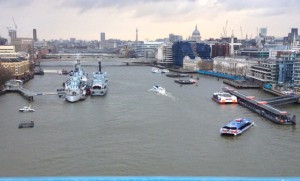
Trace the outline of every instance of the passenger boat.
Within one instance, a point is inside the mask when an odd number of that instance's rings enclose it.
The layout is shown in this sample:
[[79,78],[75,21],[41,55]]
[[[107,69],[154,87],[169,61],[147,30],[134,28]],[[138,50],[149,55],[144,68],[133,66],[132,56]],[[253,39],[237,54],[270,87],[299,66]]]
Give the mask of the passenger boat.
[[164,88],[160,86],[157,85],[153,86],[151,90],[157,93],[161,94],[165,94],[166,92],[165,88]]
[[186,79],[188,80],[181,79],[177,79],[173,81],[177,82],[175,83],[184,84],[193,84],[197,83],[197,80],[193,79]]
[[101,96],[105,95],[107,91],[108,85],[107,73],[105,71],[104,73],[100,72],[94,72],[93,75],[93,80],[92,78],[90,93],[91,91],[91,96]]
[[220,131],[221,135],[231,135],[235,136],[240,134],[242,133],[254,125],[254,124],[251,119],[247,118],[238,118],[236,119],[231,121],[221,128]]
[[35,110],[31,108],[31,105],[27,106],[29,107],[25,106],[22,108],[18,110],[21,112],[35,112]]
[[217,92],[216,91],[213,95],[212,100],[213,100],[218,103],[220,104],[233,103],[237,103],[237,97],[233,95],[232,95],[229,93],[221,91]]

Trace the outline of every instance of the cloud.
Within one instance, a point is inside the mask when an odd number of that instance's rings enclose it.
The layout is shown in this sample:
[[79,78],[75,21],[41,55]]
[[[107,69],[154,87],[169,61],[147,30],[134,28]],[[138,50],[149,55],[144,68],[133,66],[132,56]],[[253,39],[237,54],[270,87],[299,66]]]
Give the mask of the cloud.
[[29,6],[34,2],[31,0],[17,0],[11,1],[13,0],[0,0],[0,3],[2,7],[16,8],[20,7]]
[[85,13],[88,11],[96,9],[103,9],[108,8],[117,9],[118,11],[127,10],[133,12],[133,16],[136,17],[154,16],[162,14],[163,15],[172,15],[176,13],[182,13],[183,10],[193,7],[197,0],[95,0],[62,0],[61,3],[62,6],[72,8],[78,8],[80,13]]
[[300,7],[300,1],[296,0],[287,0],[289,1],[283,0],[263,0],[265,1],[259,0],[240,0],[242,1],[236,0],[216,0],[216,4],[220,5],[222,7],[227,11],[248,11],[248,13],[254,16],[262,16],[260,15],[269,16],[274,16],[292,13],[297,12]]

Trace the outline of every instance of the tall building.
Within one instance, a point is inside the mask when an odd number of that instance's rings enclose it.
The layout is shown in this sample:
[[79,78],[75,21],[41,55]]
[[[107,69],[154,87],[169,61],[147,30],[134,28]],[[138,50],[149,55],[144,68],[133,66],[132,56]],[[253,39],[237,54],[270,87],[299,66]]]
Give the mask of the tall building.
[[11,44],[12,40],[16,38],[17,38],[17,31],[13,29],[8,29],[9,39],[8,45],[9,44]]
[[268,36],[267,35],[267,28],[266,27],[264,28],[260,28],[259,31],[259,36],[264,37]]
[[134,41],[138,42],[138,29],[136,27],[136,40]]
[[229,56],[230,45],[227,43],[214,43],[216,44],[212,45],[212,58],[220,56],[226,57]]
[[37,33],[36,29],[33,29],[33,41],[36,42],[37,40]]
[[182,36],[179,35],[169,34],[169,41],[173,43],[178,41],[182,41],[182,39],[183,41]]
[[105,41],[105,32],[101,32],[100,35],[100,41]]
[[291,32],[289,33],[288,34],[288,42],[291,43],[293,42],[294,38],[297,38],[298,36],[298,28],[291,28]]
[[195,59],[195,57],[199,57],[202,59],[209,59],[211,58],[210,53],[211,55],[211,49],[209,45],[208,44],[192,42],[185,41],[181,41],[173,44],[172,48],[173,54],[173,61],[174,65],[181,67],[183,66],[183,60],[185,56],[187,56],[191,59]]
[[161,45],[160,46],[158,49],[157,53],[157,57],[156,57],[160,63],[168,63],[172,64],[173,60],[172,51],[172,43],[165,43]]

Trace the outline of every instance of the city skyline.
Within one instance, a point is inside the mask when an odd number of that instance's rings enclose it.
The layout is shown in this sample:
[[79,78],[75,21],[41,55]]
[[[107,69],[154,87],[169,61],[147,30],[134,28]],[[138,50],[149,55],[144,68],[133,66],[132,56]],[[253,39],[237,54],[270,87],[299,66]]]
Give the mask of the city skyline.
[[48,40],[61,38],[66,39],[73,37],[77,39],[88,40],[100,40],[100,32],[105,32],[106,39],[135,40],[136,27],[140,31],[138,36],[140,41],[153,40],[160,38],[167,38],[170,33],[180,35],[185,39],[192,35],[196,25],[201,34],[201,39],[218,38],[224,33],[224,27],[227,27],[227,35],[230,36],[233,30],[235,36],[239,38],[248,36],[254,38],[257,34],[258,28],[268,27],[268,34],[277,37],[287,36],[292,28],[297,28],[300,23],[297,10],[300,6],[300,2],[296,0],[267,0],[263,1],[257,0],[200,0],[116,0],[112,1],[106,0],[61,0],[57,1],[41,0],[0,0],[2,11],[0,33],[1,37],[8,38],[7,26],[13,28],[17,27],[17,37],[32,37],[33,29],[37,29],[37,36],[40,40],[44,39]]

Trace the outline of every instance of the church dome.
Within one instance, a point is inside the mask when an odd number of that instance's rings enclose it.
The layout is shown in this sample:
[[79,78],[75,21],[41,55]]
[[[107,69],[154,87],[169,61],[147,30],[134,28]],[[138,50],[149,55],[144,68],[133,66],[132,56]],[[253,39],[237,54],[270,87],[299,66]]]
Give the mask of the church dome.
[[192,34],[194,36],[200,36],[200,33],[198,29],[197,28],[197,24],[195,28],[195,29]]

